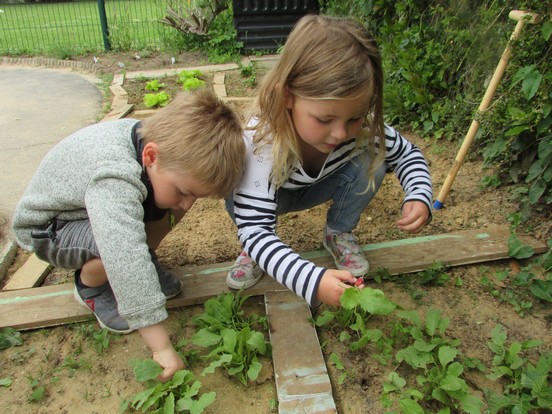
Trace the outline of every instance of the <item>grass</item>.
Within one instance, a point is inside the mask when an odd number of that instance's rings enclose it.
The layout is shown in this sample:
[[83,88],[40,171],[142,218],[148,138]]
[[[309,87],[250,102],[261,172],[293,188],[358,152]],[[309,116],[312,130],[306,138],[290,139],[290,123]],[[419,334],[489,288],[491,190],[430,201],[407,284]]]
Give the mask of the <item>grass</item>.
[[[13,4],[0,6],[0,54],[14,55],[23,54],[44,54],[63,59],[69,58],[74,55],[104,51],[104,45],[97,1],[78,1],[73,2],[38,4]],[[165,0],[106,0],[105,6],[111,46],[115,50],[130,50],[157,49],[176,32],[167,26],[163,25],[157,21],[163,17],[166,5]]]

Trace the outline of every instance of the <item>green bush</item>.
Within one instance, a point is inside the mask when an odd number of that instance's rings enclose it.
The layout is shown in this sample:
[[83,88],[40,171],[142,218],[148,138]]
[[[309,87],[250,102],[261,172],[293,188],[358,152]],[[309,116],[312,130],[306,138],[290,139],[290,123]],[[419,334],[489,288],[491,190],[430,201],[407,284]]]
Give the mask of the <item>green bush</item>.
[[[378,42],[382,53],[386,80],[385,103],[386,121],[399,126],[410,128],[428,139],[458,141],[463,139],[473,118],[476,117],[482,121],[470,155],[481,154],[487,166],[494,166],[496,173],[491,177],[485,177],[481,182],[494,185],[517,184],[524,217],[529,218],[530,207],[539,208],[552,202],[552,117],[551,113],[552,49],[550,42],[552,24],[544,1],[530,0],[519,3],[510,0],[495,2],[406,0],[401,2],[349,0],[344,1],[328,0],[322,2],[322,12],[336,15],[355,16],[368,27]],[[509,11],[514,9],[529,10],[540,14],[544,21],[537,25],[526,24],[518,41],[513,44],[513,52],[507,69],[488,111],[483,115],[476,113],[489,81],[516,23],[508,18]]]

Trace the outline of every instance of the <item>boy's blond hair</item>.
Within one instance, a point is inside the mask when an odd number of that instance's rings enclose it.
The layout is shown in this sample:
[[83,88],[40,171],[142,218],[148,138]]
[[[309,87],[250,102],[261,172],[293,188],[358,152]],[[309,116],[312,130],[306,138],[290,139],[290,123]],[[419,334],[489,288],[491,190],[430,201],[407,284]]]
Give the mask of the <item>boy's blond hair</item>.
[[148,119],[144,120],[140,131],[146,144],[150,142],[157,144],[159,149],[158,160],[160,169],[189,174],[210,189],[214,196],[227,197],[240,181],[244,167],[245,147],[240,119],[231,108],[224,103],[210,90],[204,88],[193,92],[180,93],[170,104]]
[[376,156],[375,150],[374,137],[384,137],[383,109],[383,73],[379,51],[376,43],[369,35],[362,25],[351,19],[326,16],[308,15],[301,18],[290,33],[278,62],[266,76],[261,86],[257,103],[259,123],[255,127],[255,142],[271,141],[273,145],[274,163],[272,174],[272,182],[279,188],[291,174],[293,165],[296,160],[301,160],[299,141],[289,111],[286,107],[286,94],[290,93],[301,98],[325,100],[338,100],[367,93],[371,94],[370,107],[366,108],[368,113],[365,125],[356,138],[357,146],[367,146],[370,152],[371,164],[367,172],[372,186],[374,174],[385,158],[385,143],[381,144]]

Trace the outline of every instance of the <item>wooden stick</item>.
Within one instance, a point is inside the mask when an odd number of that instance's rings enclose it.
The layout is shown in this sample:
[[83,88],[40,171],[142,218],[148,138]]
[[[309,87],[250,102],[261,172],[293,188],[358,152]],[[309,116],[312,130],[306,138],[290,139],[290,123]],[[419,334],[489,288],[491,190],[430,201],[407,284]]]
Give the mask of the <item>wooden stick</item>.
[[467,153],[479,128],[479,123],[478,119],[488,108],[500,81],[503,76],[511,54],[511,45],[518,37],[525,23],[535,24],[540,22],[540,15],[518,10],[514,10],[509,13],[510,19],[518,21],[507,45],[495,70],[476,114],[465,137],[461,147],[458,152],[455,161],[448,174],[438,196],[433,205],[434,209],[438,210],[442,208],[445,200],[459,171]]

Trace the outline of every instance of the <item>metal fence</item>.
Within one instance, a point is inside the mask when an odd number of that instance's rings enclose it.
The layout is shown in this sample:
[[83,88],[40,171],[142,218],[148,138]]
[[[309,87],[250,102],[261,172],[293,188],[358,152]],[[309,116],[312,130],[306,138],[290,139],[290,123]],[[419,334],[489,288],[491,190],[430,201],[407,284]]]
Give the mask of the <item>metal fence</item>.
[[[30,54],[69,55],[102,51],[110,48],[116,50],[141,50],[145,49],[158,50],[177,36],[176,30],[158,22],[164,16],[167,5],[166,0],[67,0],[63,1],[39,0],[0,0],[0,54],[5,55]],[[102,32],[102,22],[109,36],[105,37],[106,31]],[[102,9],[105,10],[105,20],[102,20]]]

